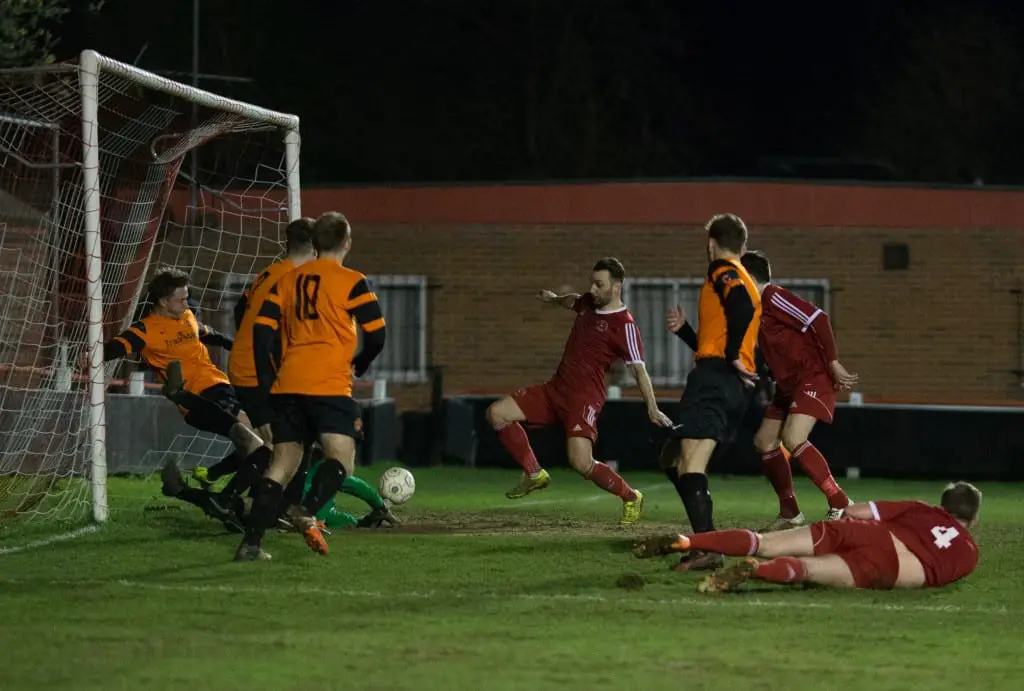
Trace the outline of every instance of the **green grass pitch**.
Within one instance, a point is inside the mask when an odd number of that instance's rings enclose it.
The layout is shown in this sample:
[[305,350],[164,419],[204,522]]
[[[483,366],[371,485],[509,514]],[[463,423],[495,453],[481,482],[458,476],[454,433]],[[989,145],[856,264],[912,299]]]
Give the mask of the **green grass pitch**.
[[[1022,689],[1021,645],[1024,640],[1024,506],[1021,485],[982,484],[985,499],[977,536],[982,553],[978,570],[962,583],[938,591],[860,592],[755,587],[744,593],[710,596],[695,593],[696,576],[670,573],[668,560],[636,561],[628,552],[633,536],[676,528],[683,512],[669,484],[654,474],[626,474],[647,495],[645,522],[634,531],[617,528],[618,502],[567,471],[555,471],[551,488],[514,503],[502,497],[517,475],[505,470],[417,469],[417,495],[398,512],[408,523],[399,530],[333,532],[327,558],[309,552],[298,536],[272,533],[266,543],[272,562],[239,564],[230,561],[238,540],[192,509],[143,511],[166,506],[154,480],[112,480],[113,520],[100,531],[69,540],[0,553],[1,688],[7,691],[42,689],[380,690],[705,689]],[[768,484],[757,478],[714,477],[711,482],[721,527],[755,526],[773,515],[776,505]],[[843,483],[855,500],[914,498],[935,501],[943,484],[858,480]],[[802,477],[796,486],[806,514],[822,516],[825,501]],[[3,546],[38,538],[35,530],[19,532],[7,523],[0,537]],[[623,574],[640,574],[647,586],[630,591],[615,586]],[[372,481],[386,465],[360,471]]]

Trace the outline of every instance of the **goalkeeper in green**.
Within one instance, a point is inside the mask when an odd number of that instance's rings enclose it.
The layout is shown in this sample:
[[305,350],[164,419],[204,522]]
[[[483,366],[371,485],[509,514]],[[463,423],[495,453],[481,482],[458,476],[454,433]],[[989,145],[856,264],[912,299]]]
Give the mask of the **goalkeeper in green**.
[[[338,491],[359,498],[371,508],[370,512],[361,518],[338,509],[333,498],[327,501],[315,515],[315,519],[324,527],[329,528],[394,526],[399,523],[384,500],[372,485],[353,475],[348,475]],[[319,447],[313,447],[309,452],[311,464],[304,472],[300,470],[295,476],[290,484],[286,493],[286,505],[301,504],[310,496],[316,472],[323,463],[323,454]],[[220,476],[218,464],[211,468],[199,466],[193,469],[192,476],[201,486],[208,487]],[[289,530],[293,529],[286,509],[279,520],[280,527]],[[243,506],[236,508],[240,516],[245,512]]]
[[[327,528],[366,527],[379,527],[383,524],[396,525],[397,521],[390,511],[385,501],[373,486],[354,475],[346,475],[339,492],[359,498],[369,506],[372,511],[360,519],[353,515],[338,509],[333,498],[326,503],[314,517]],[[319,456],[306,473],[303,489],[303,498],[309,494],[316,471],[323,462],[322,454],[316,454]]]

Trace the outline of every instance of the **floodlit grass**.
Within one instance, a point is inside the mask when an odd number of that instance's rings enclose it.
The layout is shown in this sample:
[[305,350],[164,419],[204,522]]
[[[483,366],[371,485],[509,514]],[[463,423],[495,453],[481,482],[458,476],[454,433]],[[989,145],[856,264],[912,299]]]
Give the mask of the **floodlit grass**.
[[[682,509],[668,483],[652,474],[626,476],[647,493],[646,522],[635,531],[617,528],[618,502],[569,472],[554,472],[552,488],[515,503],[502,497],[516,474],[493,470],[417,469],[418,494],[400,513],[408,522],[402,530],[334,532],[329,557],[313,555],[296,535],[271,534],[265,544],[274,557],[270,563],[231,563],[237,540],[190,507],[168,508],[154,480],[112,480],[113,521],[96,534],[0,555],[1,645],[4,652],[0,689],[26,689],[381,689],[559,689],[801,689],[1020,688],[1020,649],[1024,628],[1021,564],[1024,506],[1021,485],[985,485],[980,566],[966,581],[940,591],[858,592],[762,587],[740,594],[704,596],[695,593],[696,576],[670,573],[667,560],[637,561],[628,552],[632,536],[678,527]],[[775,513],[774,497],[763,479],[714,477],[711,482],[721,526],[754,526]],[[853,498],[936,499],[943,484],[846,481]],[[806,514],[824,514],[825,503],[812,486],[800,480],[797,488]],[[8,526],[0,536],[2,546],[40,539],[38,528],[22,534]],[[640,574],[648,584],[637,591],[615,587],[622,574]],[[360,471],[373,480],[383,467]]]

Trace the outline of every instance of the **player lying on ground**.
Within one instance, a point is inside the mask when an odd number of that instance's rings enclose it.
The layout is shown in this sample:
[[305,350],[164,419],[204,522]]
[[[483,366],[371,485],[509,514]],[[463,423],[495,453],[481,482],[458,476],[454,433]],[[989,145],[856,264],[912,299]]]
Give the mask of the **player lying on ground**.
[[836,345],[828,314],[813,304],[784,288],[771,283],[771,267],[766,254],[749,250],[741,259],[761,294],[762,312],[758,345],[776,385],[775,394],[754,440],[762,456],[763,468],[779,499],[780,511],[776,519],[763,528],[764,532],[803,525],[805,520],[795,497],[791,464],[781,447],[791,450],[791,459],[799,462],[807,475],[825,495],[829,506],[828,519],[838,519],[851,501],[834,479],[825,458],[808,439],[817,421],[830,424],[834,418],[836,391],[848,390],[859,381],[857,375],[849,373],[838,360]]
[[[379,527],[386,524],[396,526],[399,522],[377,490],[372,485],[353,475],[348,475],[340,487],[340,493],[356,497],[366,503],[371,511],[361,518],[337,509],[334,496],[316,512],[315,517],[325,528],[348,527]],[[314,461],[307,472],[297,473],[293,481],[299,480],[302,485],[302,495],[304,500],[314,499],[313,482],[323,463],[322,453],[314,452]],[[286,528],[297,529],[286,515],[278,521]]]
[[[713,505],[706,472],[717,447],[734,439],[745,417],[757,383],[755,349],[761,313],[760,295],[752,279],[739,260],[746,247],[747,229],[741,218],[731,214],[714,216],[707,224],[705,240],[709,263],[707,275],[699,296],[698,330],[695,334],[691,328],[675,330],[695,351],[695,366],[688,376],[670,441],[660,451],[660,464],[673,484],[684,506],[688,520],[695,533],[714,531]],[[678,570],[709,570],[724,563],[720,555],[695,549],[687,553],[673,569]]]
[[[289,517],[298,525],[311,549],[326,555],[327,546],[313,516],[334,497],[346,477],[354,473],[356,442],[362,431],[361,410],[352,396],[352,378],[362,376],[385,345],[386,326],[381,308],[364,275],[343,265],[352,245],[352,229],[343,214],[328,211],[316,220],[312,235],[318,258],[286,274],[270,291],[259,312],[253,330],[256,370],[261,391],[271,395],[273,459],[262,480],[254,488],[252,510],[244,538],[235,553],[235,560],[246,561],[270,558],[261,548],[263,534],[278,521],[286,488],[300,466],[304,446],[319,441],[326,458],[311,481],[312,500],[289,510]],[[362,334],[362,348],[357,356],[360,330]]]
[[569,464],[580,474],[602,489],[618,496],[623,502],[621,525],[633,525],[641,519],[643,495],[629,486],[615,470],[593,458],[593,445],[597,435],[596,422],[606,398],[606,374],[616,360],[624,360],[633,373],[647,407],[649,420],[664,428],[672,422],[659,410],[650,378],[645,367],[641,334],[620,295],[626,270],[616,258],[605,258],[594,265],[589,293],[559,295],[543,290],[538,297],[542,302],[575,311],[576,317],[556,373],[547,383],[520,390],[493,403],[487,410],[487,417],[502,444],[524,471],[522,481],[505,495],[512,500],[549,486],[550,476],[538,463],[521,422],[542,426],[561,424],[566,433]]
[[875,589],[940,587],[950,584],[971,573],[977,565],[978,549],[970,533],[977,521],[981,504],[981,492],[969,483],[958,482],[945,487],[938,507],[915,501],[880,501],[849,505],[842,520],[817,522],[808,526],[764,534],[743,530],[727,530],[689,535],[672,535],[650,538],[637,543],[633,552],[640,558],[697,550],[734,556],[763,557],[770,561],[748,560],[707,577],[700,585],[701,591],[714,592],[732,590],[749,578],[784,584],[809,583],[845,588],[871,588]]
[[[107,362],[131,355],[138,356],[164,380],[163,394],[179,407],[185,422],[195,429],[229,438],[246,463],[257,467],[268,463],[270,450],[253,430],[226,376],[211,361],[207,345],[216,345],[231,350],[231,339],[199,323],[188,305],[188,274],[172,268],[161,268],[156,271],[147,289],[147,314],[103,346],[103,361]],[[196,505],[211,515],[227,522],[234,521],[228,508],[233,496],[245,489],[230,485],[225,496],[216,498],[206,491],[189,487],[181,481],[176,466],[164,471],[164,493]]]
[[[315,518],[326,528],[355,526],[364,527],[377,527],[383,524],[397,525],[399,522],[374,486],[353,475],[346,477],[339,490],[343,494],[347,494],[363,501],[370,507],[370,512],[361,518],[339,510],[336,506],[333,497],[315,514]],[[285,493],[288,505],[312,501],[316,496],[312,490],[313,480],[323,463],[323,451],[316,447],[311,452],[312,464],[296,473]],[[212,484],[211,472],[216,465],[210,468],[196,465],[191,475],[202,485]],[[279,521],[282,527],[292,530],[296,529],[287,515],[287,507]],[[235,510],[244,525],[245,511],[244,505]],[[290,499],[289,494],[294,492],[298,495],[293,500]],[[221,473],[216,473],[216,477],[222,477]]]

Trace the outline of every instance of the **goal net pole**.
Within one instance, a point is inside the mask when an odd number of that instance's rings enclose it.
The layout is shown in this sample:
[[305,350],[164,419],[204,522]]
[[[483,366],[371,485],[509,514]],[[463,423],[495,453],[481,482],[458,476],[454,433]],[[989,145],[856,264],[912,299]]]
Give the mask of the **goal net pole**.
[[[108,72],[144,88],[173,95],[198,105],[278,127],[284,131],[288,220],[295,220],[301,216],[299,120],[297,116],[277,112],[219,96],[198,88],[185,85],[106,57],[92,50],[81,52],[79,63],[79,84],[81,92],[83,213],[86,282],[88,367],[88,434],[87,457],[90,470],[92,517],[97,522],[104,522],[110,517],[107,492],[106,393],[105,369],[102,354],[104,335],[103,266],[101,224],[100,115],[100,73]],[[215,136],[217,132],[202,132],[200,128],[184,138],[183,145],[172,153],[180,157],[206,140]]]

